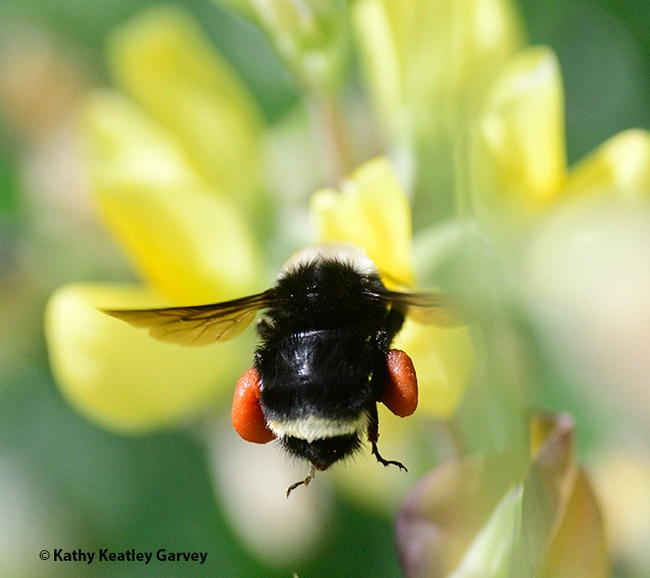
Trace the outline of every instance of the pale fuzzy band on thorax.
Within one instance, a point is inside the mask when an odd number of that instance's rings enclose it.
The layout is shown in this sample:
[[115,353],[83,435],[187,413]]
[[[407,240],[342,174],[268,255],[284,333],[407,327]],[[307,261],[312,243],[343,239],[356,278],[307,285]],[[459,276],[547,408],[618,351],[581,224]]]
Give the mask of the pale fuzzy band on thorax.
[[354,270],[363,275],[378,275],[378,270],[374,262],[371,260],[363,249],[355,245],[346,243],[323,243],[306,247],[293,254],[283,265],[278,275],[278,280],[302,265],[312,264],[321,261],[334,261],[350,265]]

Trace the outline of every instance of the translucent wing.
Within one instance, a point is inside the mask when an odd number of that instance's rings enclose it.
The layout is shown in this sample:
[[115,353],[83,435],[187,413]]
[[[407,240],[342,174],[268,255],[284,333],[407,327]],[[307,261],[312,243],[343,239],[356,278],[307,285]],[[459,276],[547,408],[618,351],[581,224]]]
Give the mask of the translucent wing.
[[377,295],[379,299],[404,312],[417,323],[447,327],[452,327],[465,325],[471,322],[471,316],[453,297],[440,293],[413,293],[392,291],[388,290]]
[[250,323],[260,309],[267,307],[272,303],[275,295],[274,290],[270,289],[262,293],[230,301],[207,305],[138,310],[101,310],[106,314],[127,322],[136,328],[148,328],[151,336],[162,341],[192,346],[201,346],[229,340],[240,334]]

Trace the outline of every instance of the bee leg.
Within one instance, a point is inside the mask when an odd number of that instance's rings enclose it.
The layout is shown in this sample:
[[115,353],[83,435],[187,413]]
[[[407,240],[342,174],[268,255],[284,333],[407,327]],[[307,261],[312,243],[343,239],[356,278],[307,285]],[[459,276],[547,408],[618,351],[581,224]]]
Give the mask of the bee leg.
[[307,486],[310,482],[315,476],[315,466],[311,465],[309,472],[305,479],[297,482],[293,484],[287,488],[286,493],[287,499],[292,491],[298,487],[302,485]]
[[393,308],[391,308],[388,315],[386,323],[386,335],[389,345],[393,339],[401,329],[405,321],[405,315],[403,312]]
[[378,425],[378,418],[376,405],[374,405],[374,409],[370,411],[370,419],[367,432],[368,440],[371,444],[372,448],[372,453],[376,458],[378,462],[385,466],[394,465],[405,471],[409,471],[401,462],[392,460],[385,460],[380,454],[377,445],[379,436]]
[[401,462],[393,460],[387,460],[382,457],[379,453],[376,442],[371,442],[372,446],[372,453],[376,458],[378,462],[385,466],[392,465],[399,467],[402,471],[408,472],[408,470]]
[[262,318],[261,318],[257,320],[256,325],[256,330],[258,334],[258,335],[262,336],[266,335],[270,331],[272,326],[270,324],[266,319]]

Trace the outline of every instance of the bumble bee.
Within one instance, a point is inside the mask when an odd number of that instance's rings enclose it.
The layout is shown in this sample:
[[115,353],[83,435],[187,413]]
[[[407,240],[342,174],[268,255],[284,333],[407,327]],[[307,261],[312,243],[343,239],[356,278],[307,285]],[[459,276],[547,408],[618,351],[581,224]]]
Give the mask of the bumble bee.
[[288,487],[287,494],[300,485],[308,485],[317,470],[324,471],[336,462],[348,458],[360,449],[365,435],[378,462],[407,470],[401,462],[383,459],[377,448],[379,433],[377,403],[382,402],[396,415],[406,417],[416,410],[418,395],[416,372],[407,353],[391,348],[392,341],[402,327],[407,314],[422,323],[451,326],[459,323],[450,298],[440,294],[421,294],[388,290],[382,281],[379,270],[362,249],[349,244],[322,244],[308,247],[294,254],[281,268],[275,286],[261,293],[225,302],[205,305],[142,310],[103,310],[107,314],[149,331],[150,335],[159,340],[193,346],[201,346],[229,340],[240,334],[262,309],[265,315],[257,323],[260,342],[255,353],[253,366],[237,381],[232,412],[232,421],[235,429],[244,440],[264,444],[276,438],[290,455],[307,460],[310,465],[308,476]]

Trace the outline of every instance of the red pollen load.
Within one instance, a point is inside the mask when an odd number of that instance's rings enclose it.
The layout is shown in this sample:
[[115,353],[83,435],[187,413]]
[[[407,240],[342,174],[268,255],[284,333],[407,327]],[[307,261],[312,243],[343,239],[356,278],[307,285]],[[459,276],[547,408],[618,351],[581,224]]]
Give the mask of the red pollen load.
[[395,349],[390,349],[387,355],[387,365],[389,377],[381,402],[393,413],[400,417],[406,417],[411,415],[415,412],[418,402],[418,393],[417,378],[413,363],[411,359],[405,352]]
[[244,440],[254,443],[264,444],[276,438],[268,427],[260,403],[260,380],[258,370],[253,367],[244,373],[238,381],[235,390],[231,416],[233,427]]

